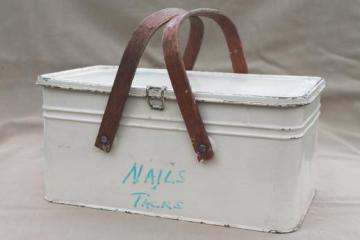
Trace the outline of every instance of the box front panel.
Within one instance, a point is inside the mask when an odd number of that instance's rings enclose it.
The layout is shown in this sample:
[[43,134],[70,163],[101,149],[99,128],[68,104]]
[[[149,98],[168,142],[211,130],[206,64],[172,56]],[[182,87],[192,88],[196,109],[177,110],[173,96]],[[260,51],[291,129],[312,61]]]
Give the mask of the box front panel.
[[[52,201],[122,210],[182,219],[261,230],[289,231],[299,223],[312,193],[311,183],[305,183],[312,159],[312,154],[304,154],[307,145],[312,145],[314,138],[314,126],[310,124],[308,128],[295,133],[304,135],[293,139],[285,138],[287,132],[266,131],[266,137],[261,137],[262,130],[251,130],[250,135],[244,127],[234,126],[219,128],[219,125],[209,126],[216,154],[214,159],[202,164],[197,161],[183,123],[150,119],[126,118],[122,120],[111,152],[106,154],[93,146],[101,118],[96,110],[83,112],[91,106],[84,107],[76,111],[72,105],[82,103],[87,104],[95,99],[102,99],[98,106],[106,104],[101,94],[85,95],[68,92],[68,97],[64,92],[51,89],[51,96],[46,93],[44,107],[46,147],[46,194],[48,199]],[[138,104],[136,99],[128,99],[127,108]],[[178,115],[178,108],[170,109]],[[78,100],[68,100],[77,96]],[[257,137],[249,136],[256,133]],[[311,121],[316,121],[315,116]]]

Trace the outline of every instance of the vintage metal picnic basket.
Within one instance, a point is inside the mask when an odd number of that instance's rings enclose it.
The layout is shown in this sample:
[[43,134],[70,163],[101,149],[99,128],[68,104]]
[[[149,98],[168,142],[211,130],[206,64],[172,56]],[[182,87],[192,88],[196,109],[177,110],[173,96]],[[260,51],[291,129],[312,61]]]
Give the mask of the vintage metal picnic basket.
[[[317,135],[317,122],[320,111],[320,93],[326,84],[321,77],[265,75],[248,74],[241,43],[234,23],[220,11],[211,9],[197,9],[189,11],[178,9],[164,9],[145,18],[132,35],[119,66],[95,66],[41,75],[36,82],[43,87],[43,108],[45,139],[45,185],[46,199],[52,202],[61,203],[219,225],[273,232],[290,232],[297,229],[307,211],[314,195],[313,174],[313,164]],[[201,43],[204,28],[200,17],[212,18],[222,29],[228,46],[234,73],[204,72],[192,71]],[[137,68],[141,56],[150,38],[161,26],[165,26],[163,33],[164,56],[167,69],[147,69]],[[182,58],[180,51],[178,33],[181,25],[186,19],[190,19],[190,35]]]

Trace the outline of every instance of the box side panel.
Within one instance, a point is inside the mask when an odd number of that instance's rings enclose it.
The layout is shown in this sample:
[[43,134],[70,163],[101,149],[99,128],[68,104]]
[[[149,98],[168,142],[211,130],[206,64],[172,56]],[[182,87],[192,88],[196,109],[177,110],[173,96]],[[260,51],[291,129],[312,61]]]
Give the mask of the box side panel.
[[302,222],[315,195],[314,176],[314,157],[317,135],[317,122],[315,121],[302,138],[295,139],[283,145],[281,150],[282,162],[280,163],[281,169],[278,176],[278,186],[277,190],[280,190],[273,201],[278,203],[273,209],[273,214],[274,218],[271,219],[271,229],[277,230],[273,232],[291,232],[297,230]]

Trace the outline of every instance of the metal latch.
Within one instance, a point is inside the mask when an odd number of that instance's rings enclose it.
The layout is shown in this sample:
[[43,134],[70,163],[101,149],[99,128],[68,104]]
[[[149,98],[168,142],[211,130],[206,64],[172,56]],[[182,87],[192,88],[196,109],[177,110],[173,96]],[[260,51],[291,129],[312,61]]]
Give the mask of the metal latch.
[[151,109],[158,110],[164,110],[165,106],[164,95],[166,88],[165,86],[161,87],[159,87],[147,86],[146,91],[147,102],[151,108]]

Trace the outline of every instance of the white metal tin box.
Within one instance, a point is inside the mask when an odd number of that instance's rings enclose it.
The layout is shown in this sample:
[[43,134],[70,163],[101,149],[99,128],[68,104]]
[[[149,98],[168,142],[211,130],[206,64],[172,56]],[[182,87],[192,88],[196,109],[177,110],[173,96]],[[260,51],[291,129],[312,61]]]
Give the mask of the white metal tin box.
[[[93,146],[117,68],[116,66],[95,66],[39,76],[37,83],[43,86],[43,110],[45,134],[45,183],[46,199],[52,202],[62,203],[205,223],[272,232],[290,232],[297,229],[307,211],[314,195],[313,177],[313,163],[317,134],[317,122],[320,106],[320,93],[324,86],[324,80],[318,77],[263,75],[197,72],[193,71],[188,73],[206,129],[211,139],[215,154],[213,159],[202,164],[197,161],[188,137],[166,70],[142,69],[137,70],[115,140],[113,149],[108,155]],[[157,111],[149,108],[145,91],[148,86],[165,87],[165,110]]]

